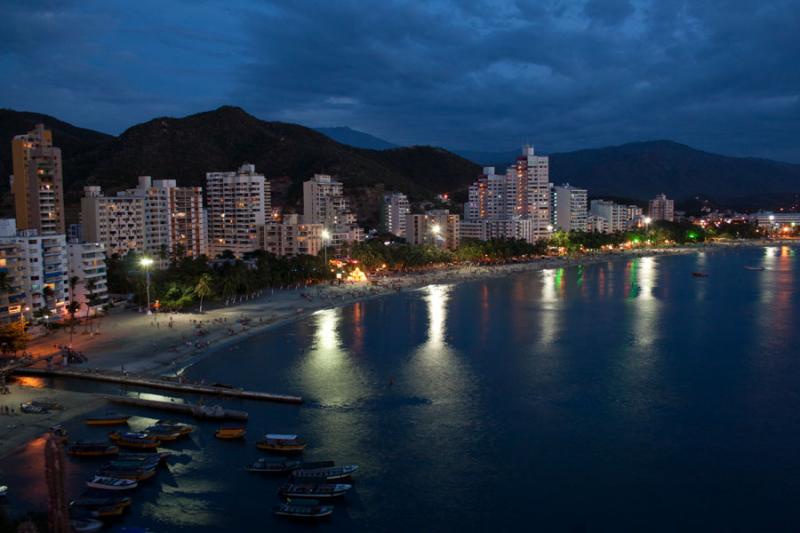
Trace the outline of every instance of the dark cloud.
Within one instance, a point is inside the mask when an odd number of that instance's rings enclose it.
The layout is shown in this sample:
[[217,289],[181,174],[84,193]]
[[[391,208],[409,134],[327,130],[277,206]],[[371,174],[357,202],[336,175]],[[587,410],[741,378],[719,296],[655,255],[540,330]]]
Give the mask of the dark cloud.
[[593,0],[574,2],[559,0],[474,1],[311,1],[158,3],[148,0],[123,9],[103,2],[11,4],[2,10],[9,15],[0,19],[0,73],[7,82],[0,86],[0,104],[50,112],[82,125],[117,131],[134,122],[162,114],[186,114],[226,103],[239,104],[262,118],[295,121],[311,125],[349,125],[401,143],[426,143],[486,150],[506,150],[529,138],[547,152],[657,138],[670,138],[710,150],[800,161],[800,71],[794,66],[800,54],[800,4],[794,0],[773,0],[757,3],[741,0]]

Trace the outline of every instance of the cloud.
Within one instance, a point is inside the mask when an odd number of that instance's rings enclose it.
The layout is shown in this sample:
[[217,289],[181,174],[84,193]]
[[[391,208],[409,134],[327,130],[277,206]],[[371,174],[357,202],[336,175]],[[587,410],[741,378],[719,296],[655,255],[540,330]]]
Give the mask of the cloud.
[[158,114],[191,114],[224,103],[238,104],[262,118],[295,121],[316,126],[347,125],[402,143],[422,143],[487,150],[507,150],[529,138],[548,152],[666,137],[713,151],[800,160],[797,142],[800,131],[800,69],[794,68],[800,45],[795,33],[800,19],[800,4],[793,0],[770,0],[755,4],[744,0],[593,0],[583,1],[547,0],[315,1],[229,2],[213,1],[162,4],[149,0],[125,9],[105,3],[29,3],[9,7],[0,31],[9,36],[0,47],[0,75],[13,81],[0,87],[0,104],[50,112],[83,125],[115,131]]

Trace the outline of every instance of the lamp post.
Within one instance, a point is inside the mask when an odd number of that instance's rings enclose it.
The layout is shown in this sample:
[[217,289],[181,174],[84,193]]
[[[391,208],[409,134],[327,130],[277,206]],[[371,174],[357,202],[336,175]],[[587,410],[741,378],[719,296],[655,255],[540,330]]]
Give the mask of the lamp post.
[[433,224],[431,227],[431,233],[433,234],[434,244],[434,245],[438,244],[438,242],[440,239],[441,230],[441,226],[437,223],[438,224]]
[[324,256],[325,268],[328,269],[327,248],[327,243],[330,239],[331,235],[328,229],[322,229],[321,235],[323,246]]
[[150,268],[153,263],[153,259],[148,257],[142,257],[140,260],[140,264],[145,271],[146,275],[146,287],[147,309],[147,315],[151,315],[152,313],[150,306]]

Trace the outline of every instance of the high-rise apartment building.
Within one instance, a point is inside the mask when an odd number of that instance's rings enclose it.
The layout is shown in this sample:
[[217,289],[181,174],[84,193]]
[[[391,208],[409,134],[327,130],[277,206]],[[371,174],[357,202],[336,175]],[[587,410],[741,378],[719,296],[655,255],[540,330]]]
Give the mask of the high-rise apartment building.
[[344,195],[344,189],[342,183],[333,179],[329,175],[317,174],[310,180],[303,183],[304,224],[322,224],[327,236],[325,246],[331,246],[338,248],[344,243],[364,240],[363,230],[357,226],[355,214],[350,211],[349,204]]
[[71,289],[69,300],[80,303],[79,316],[95,314],[108,302],[108,294],[106,268],[106,255],[104,245],[100,243],[85,243],[73,242],[67,244],[69,269],[69,278],[77,278],[78,282]]
[[649,202],[648,216],[654,221],[662,220],[672,222],[674,219],[674,200],[667,198],[665,194],[661,194]]
[[284,215],[283,221],[277,222],[271,222],[259,228],[259,247],[278,256],[317,255],[323,248],[323,232],[324,226],[320,224],[306,224],[302,222],[297,214]]
[[271,212],[270,185],[262,174],[257,174],[253,164],[244,164],[235,172],[214,172],[206,174],[208,215],[208,228],[209,254],[214,257],[229,249],[238,257],[259,248],[258,235],[260,226],[265,225],[266,217]]
[[[162,180],[171,182],[172,186],[168,187],[168,207],[170,219],[170,241],[172,252],[176,254],[180,253],[188,257],[197,257],[208,254],[208,238],[206,210],[203,205],[203,187],[175,187],[173,180]],[[268,194],[267,188],[264,195]]]
[[11,180],[11,191],[14,197],[15,213],[18,230],[32,229],[37,230],[40,234],[65,232],[63,193],[63,182],[61,150],[53,145],[51,131],[44,128],[43,124],[37,124],[34,130],[26,134],[14,137],[12,141],[13,174]]
[[114,196],[104,196],[99,186],[86,186],[81,201],[81,222],[84,242],[98,242],[104,244],[106,253],[110,256],[115,255],[124,256],[130,251],[142,252],[145,248],[145,196],[121,192]]
[[384,195],[381,216],[382,229],[399,237],[406,237],[406,218],[410,211],[410,205],[407,196],[402,193],[396,192]]
[[18,320],[24,315],[27,304],[26,300],[29,292],[28,260],[26,252],[27,247],[24,241],[16,239],[16,225],[14,219],[0,219],[0,274],[7,289],[0,291],[0,323],[6,324]]
[[573,187],[568,184],[564,184],[560,186],[554,186],[552,192],[552,223],[555,229],[567,232],[572,231],[586,231],[588,190]]
[[608,233],[612,233],[629,230],[637,224],[641,218],[642,209],[637,206],[617,204],[608,200],[597,199],[591,201],[590,208],[590,213],[591,218],[589,226],[589,231],[598,231]]

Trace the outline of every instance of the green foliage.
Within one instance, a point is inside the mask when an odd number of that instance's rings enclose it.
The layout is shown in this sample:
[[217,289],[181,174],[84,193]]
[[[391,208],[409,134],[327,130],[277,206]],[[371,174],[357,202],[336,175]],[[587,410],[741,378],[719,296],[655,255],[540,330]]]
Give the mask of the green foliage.
[[0,327],[0,350],[3,354],[12,353],[25,350],[30,340],[30,336],[27,331],[25,322],[20,320],[1,326]]

